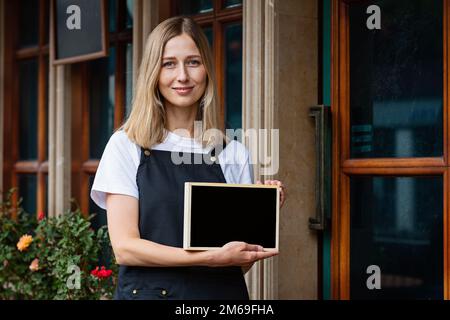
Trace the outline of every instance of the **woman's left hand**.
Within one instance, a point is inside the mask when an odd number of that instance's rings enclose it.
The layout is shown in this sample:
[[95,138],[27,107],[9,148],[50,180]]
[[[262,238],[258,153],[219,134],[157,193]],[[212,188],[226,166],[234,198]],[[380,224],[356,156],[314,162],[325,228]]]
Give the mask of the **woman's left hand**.
[[[279,186],[280,190],[280,208],[282,207],[285,201],[286,197],[285,187],[281,181],[277,180],[265,180],[264,183],[266,185],[275,185]],[[259,180],[255,183],[257,184],[261,184],[263,183]]]

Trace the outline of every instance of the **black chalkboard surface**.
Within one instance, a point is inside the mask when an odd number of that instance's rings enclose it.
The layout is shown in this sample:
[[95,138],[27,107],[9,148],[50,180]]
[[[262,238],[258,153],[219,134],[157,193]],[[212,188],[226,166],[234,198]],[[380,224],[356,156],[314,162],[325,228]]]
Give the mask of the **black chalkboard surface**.
[[53,63],[58,64],[71,63],[99,58],[107,55],[107,37],[105,7],[105,0],[52,0],[52,37]]
[[198,183],[186,182],[185,187],[184,220],[184,240],[183,247],[187,250],[206,250],[219,248],[231,241],[242,241],[253,244],[258,244],[267,249],[278,249],[279,219],[279,190],[276,186],[215,183]]

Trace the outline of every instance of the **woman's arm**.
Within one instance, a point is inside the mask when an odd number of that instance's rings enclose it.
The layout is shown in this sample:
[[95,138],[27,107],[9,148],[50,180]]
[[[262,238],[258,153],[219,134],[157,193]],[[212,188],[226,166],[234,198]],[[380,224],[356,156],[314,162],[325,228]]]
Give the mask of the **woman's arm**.
[[139,266],[190,266],[194,265],[199,266],[237,266],[246,265],[255,261],[270,257],[277,254],[277,252],[264,252],[261,246],[253,245],[241,242],[230,242],[220,249],[216,250],[195,252],[190,252],[180,248],[163,245],[148,240],[140,239],[138,224],[138,200],[130,196],[115,194],[107,194],[106,199],[108,227],[110,237],[117,263],[122,265]]

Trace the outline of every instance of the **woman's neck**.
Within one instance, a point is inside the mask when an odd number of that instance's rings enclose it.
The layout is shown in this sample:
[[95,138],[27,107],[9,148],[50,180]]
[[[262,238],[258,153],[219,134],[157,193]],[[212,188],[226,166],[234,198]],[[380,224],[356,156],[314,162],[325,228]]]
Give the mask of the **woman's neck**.
[[197,112],[197,104],[190,107],[176,107],[166,103],[165,110],[166,108],[166,114],[167,120],[166,129],[173,132],[178,131],[182,134],[181,130],[187,133],[183,135],[189,134],[189,138],[194,136],[194,123],[196,118]]

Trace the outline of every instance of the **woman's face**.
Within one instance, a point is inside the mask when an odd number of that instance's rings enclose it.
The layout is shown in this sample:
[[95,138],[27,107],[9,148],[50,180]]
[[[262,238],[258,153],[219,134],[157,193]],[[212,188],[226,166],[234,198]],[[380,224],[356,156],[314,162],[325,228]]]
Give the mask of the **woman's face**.
[[207,74],[199,51],[195,43],[190,36],[186,34],[182,34],[171,39],[166,43],[163,54],[162,65],[159,78],[158,87],[160,92],[165,99],[166,107],[190,107],[196,105],[205,92],[207,78]]

